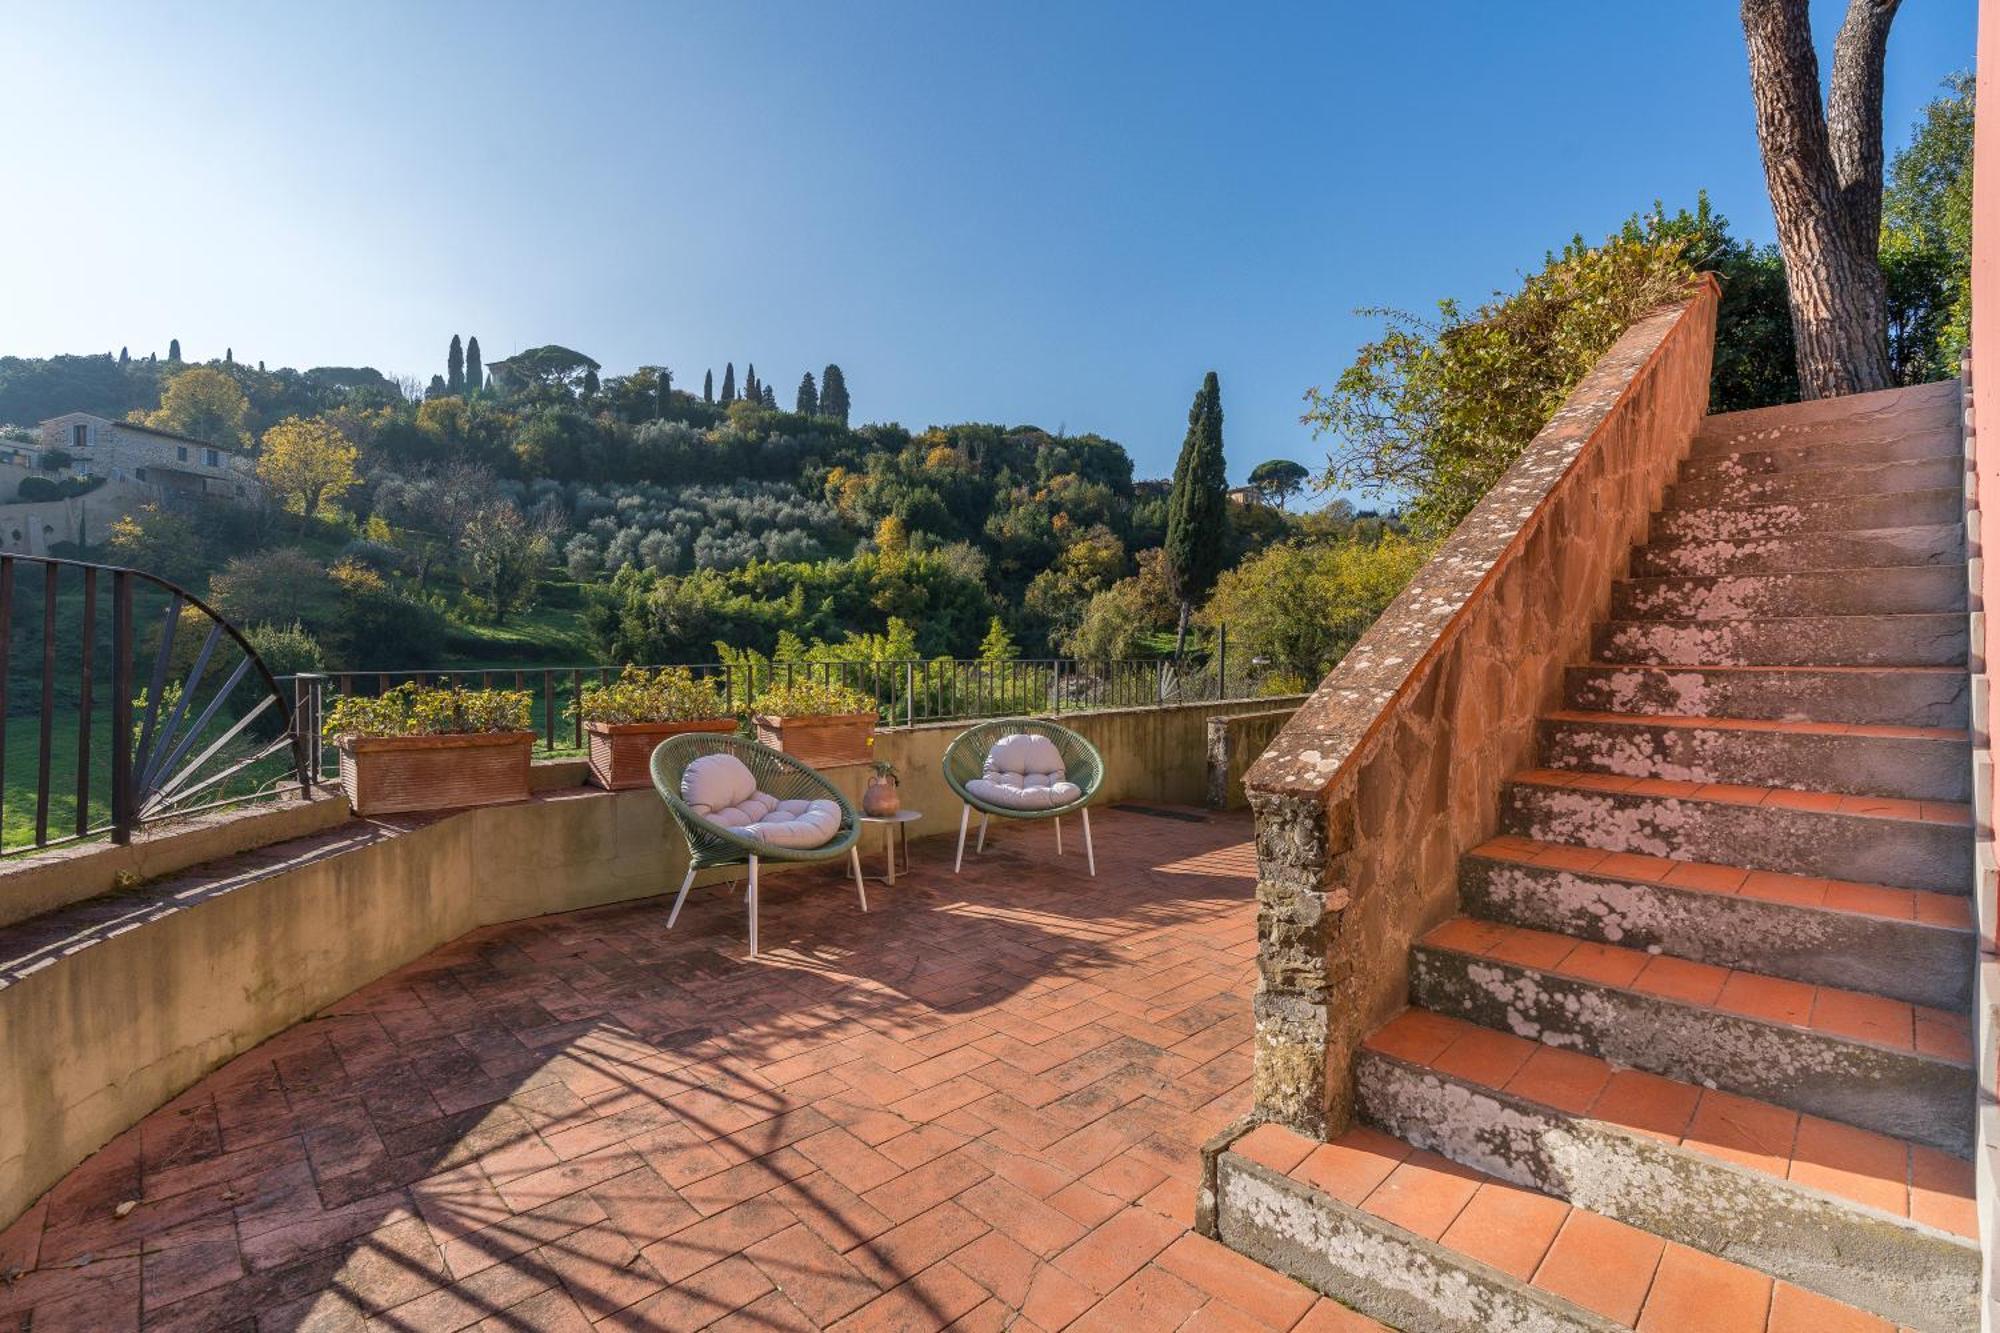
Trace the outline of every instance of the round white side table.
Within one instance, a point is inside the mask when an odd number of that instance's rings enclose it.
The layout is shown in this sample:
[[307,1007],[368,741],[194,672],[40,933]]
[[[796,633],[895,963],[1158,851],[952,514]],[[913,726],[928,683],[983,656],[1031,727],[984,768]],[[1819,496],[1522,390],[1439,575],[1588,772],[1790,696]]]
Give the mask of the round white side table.
[[897,842],[901,841],[904,870],[908,870],[908,825],[922,817],[922,812],[904,808],[889,816],[859,815],[862,825],[881,825],[884,830],[884,845],[887,873],[883,878],[888,885],[895,885],[897,870]]

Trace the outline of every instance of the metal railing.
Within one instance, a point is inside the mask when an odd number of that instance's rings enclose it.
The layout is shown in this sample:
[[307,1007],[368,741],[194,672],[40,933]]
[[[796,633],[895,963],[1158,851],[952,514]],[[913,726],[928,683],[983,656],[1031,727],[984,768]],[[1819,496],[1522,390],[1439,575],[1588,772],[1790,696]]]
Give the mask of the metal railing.
[[[337,753],[322,738],[322,723],[333,696],[376,694],[407,682],[528,691],[540,753],[580,752],[585,738],[579,704],[589,686],[614,681],[622,665],[345,671],[274,676],[240,633],[198,598],[167,580],[132,569],[56,558],[0,555],[0,857],[101,837],[124,843],[146,822],[304,793],[337,774]],[[1232,653],[1224,630],[1181,658],[1073,659],[766,660],[685,664],[694,675],[715,680],[727,712],[747,717],[767,688],[809,682],[845,686],[873,699],[885,726],[1252,698],[1271,692],[1278,678],[1262,659]]]
[[45,849],[104,835],[123,844],[146,822],[218,809],[271,795],[310,791],[315,772],[292,708],[247,640],[198,598],[167,580],[129,568],[48,557],[0,554],[0,855]]
[[[759,694],[769,687],[810,682],[852,688],[874,700],[886,727],[1014,715],[1055,715],[1087,709],[1139,707],[1257,697],[1276,676],[1261,659],[1231,654],[1224,632],[1197,654],[1181,658],[1080,659],[1066,658],[1007,659],[771,660],[640,665],[649,673],[673,665],[715,682],[729,713],[749,715]],[[595,664],[512,668],[450,668],[333,672],[279,679],[294,691],[301,730],[309,732],[317,771],[330,772],[335,757],[319,742],[317,722],[333,697],[378,694],[407,683],[525,691],[531,696],[538,751],[548,755],[581,751],[585,734],[578,704],[587,688],[613,681],[624,666]]]

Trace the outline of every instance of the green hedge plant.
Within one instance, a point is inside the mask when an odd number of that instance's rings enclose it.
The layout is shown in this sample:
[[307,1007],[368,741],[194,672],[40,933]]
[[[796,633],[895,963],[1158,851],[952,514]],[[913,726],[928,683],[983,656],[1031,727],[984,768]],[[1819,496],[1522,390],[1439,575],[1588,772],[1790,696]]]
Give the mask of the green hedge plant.
[[371,737],[486,734],[533,730],[531,692],[420,685],[411,681],[374,696],[350,695],[338,699],[327,712],[323,727],[325,735]]
[[722,719],[730,715],[714,677],[697,678],[685,667],[669,667],[652,674],[636,666],[626,666],[615,682],[583,686],[580,702],[571,705],[571,713],[585,722],[612,724],[690,722]]
[[768,685],[754,697],[751,708],[752,713],[783,718],[840,715],[878,712],[878,704],[873,696],[845,685],[822,681],[801,680]]

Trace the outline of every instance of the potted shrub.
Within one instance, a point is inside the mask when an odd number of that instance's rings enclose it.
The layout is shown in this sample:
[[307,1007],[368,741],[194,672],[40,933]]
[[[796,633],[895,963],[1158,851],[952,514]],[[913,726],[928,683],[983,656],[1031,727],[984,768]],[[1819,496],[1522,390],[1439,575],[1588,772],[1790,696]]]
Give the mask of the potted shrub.
[[411,682],[374,696],[345,696],[329,708],[323,729],[339,748],[341,780],[352,808],[360,815],[446,809],[523,800],[529,795],[529,765],[535,734],[532,728],[532,696],[526,691],[468,690],[453,686],[426,686]]
[[804,680],[769,685],[753,699],[751,708],[759,741],[816,767],[866,762],[878,711],[874,696],[847,686],[824,681]]
[[615,682],[585,686],[574,709],[587,735],[591,778],[607,791],[640,788],[650,785],[650,755],[663,738],[685,732],[724,732],[736,730],[737,720],[729,714],[713,678],[696,679],[687,668],[663,668],[655,674],[628,665]]

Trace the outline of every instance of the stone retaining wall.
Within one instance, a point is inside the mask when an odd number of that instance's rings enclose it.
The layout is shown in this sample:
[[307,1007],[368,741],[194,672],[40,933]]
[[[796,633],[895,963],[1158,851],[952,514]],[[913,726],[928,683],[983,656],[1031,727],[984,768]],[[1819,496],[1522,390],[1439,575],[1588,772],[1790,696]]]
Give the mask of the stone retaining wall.
[[1604,355],[1528,448],[1282,730],[1245,779],[1257,818],[1260,969],[1255,1079],[1257,1115],[1321,1137],[1339,1133],[1352,1116],[1352,1059],[1362,1036],[1405,1004],[1411,940],[1457,909],[1457,859],[1494,830],[1502,779],[1533,762],[1536,718],[1557,699],[1565,666],[1587,658],[1593,624],[1607,613],[1610,591],[1687,451],[1707,405],[1718,286],[1707,277],[1687,302],[1642,318]]
[[1208,805],[1215,809],[1241,809],[1249,802],[1243,781],[1250,767],[1298,709],[1294,701],[1283,708],[1225,717],[1216,715],[1208,720]]

